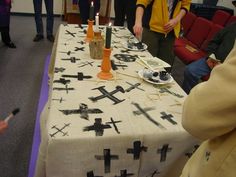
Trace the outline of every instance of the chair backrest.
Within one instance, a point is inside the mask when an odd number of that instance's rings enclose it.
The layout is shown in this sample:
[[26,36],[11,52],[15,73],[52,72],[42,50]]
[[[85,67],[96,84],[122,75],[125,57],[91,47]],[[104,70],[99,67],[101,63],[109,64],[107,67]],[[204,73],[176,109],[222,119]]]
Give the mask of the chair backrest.
[[231,15],[227,12],[222,10],[217,10],[214,14],[212,18],[212,22],[219,25],[224,26],[225,26],[226,22],[227,22]]
[[205,5],[209,5],[216,6],[218,1],[219,0],[203,0],[203,4]]
[[227,22],[225,26],[227,26],[233,23],[236,23],[236,16],[231,16]]
[[204,41],[205,41],[207,37],[209,32],[210,32],[212,24],[212,22],[208,20],[201,17],[197,17],[197,18],[193,24],[190,31],[188,33],[186,37],[186,38],[190,41],[195,45],[200,48],[200,47]]
[[197,17],[194,13],[190,12],[188,12],[183,18],[181,21],[181,23],[183,31],[184,36],[186,36],[188,33],[190,29]]
[[206,51],[208,44],[210,41],[211,40],[213,39],[217,32],[218,33],[221,29],[225,28],[224,27],[217,24],[212,24],[210,32],[208,34],[206,39],[202,44],[200,48],[201,49],[205,51]]

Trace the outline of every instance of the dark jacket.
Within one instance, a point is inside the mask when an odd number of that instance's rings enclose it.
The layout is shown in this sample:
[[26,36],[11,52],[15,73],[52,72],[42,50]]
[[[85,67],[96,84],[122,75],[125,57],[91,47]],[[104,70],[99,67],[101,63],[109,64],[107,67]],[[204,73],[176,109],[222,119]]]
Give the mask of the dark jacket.
[[236,22],[232,24],[228,26],[227,26],[217,33],[213,39],[209,42],[207,49],[208,54],[210,55],[210,54],[214,53],[216,57],[216,59],[219,59],[222,63],[228,55],[232,49],[233,48],[236,37]]
[[0,27],[5,27],[9,26],[10,22],[10,13],[11,5],[11,1],[7,0],[0,0]]

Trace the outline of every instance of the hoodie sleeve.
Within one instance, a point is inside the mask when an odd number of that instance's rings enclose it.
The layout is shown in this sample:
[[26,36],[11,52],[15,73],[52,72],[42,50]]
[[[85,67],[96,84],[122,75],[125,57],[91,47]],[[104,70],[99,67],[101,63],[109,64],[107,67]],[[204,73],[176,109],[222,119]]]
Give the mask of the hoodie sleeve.
[[211,139],[225,134],[231,131],[236,128],[236,77],[235,71],[236,69],[236,48],[235,46],[223,64],[215,67],[212,72],[210,79],[206,82],[199,84],[193,88],[189,95],[186,99],[184,103],[183,110],[182,125],[189,133],[198,138],[202,140]]

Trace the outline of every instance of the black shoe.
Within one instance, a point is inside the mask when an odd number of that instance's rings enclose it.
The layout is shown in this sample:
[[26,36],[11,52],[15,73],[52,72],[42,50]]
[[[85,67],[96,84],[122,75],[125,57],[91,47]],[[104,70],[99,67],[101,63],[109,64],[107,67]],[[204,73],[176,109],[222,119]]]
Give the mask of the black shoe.
[[45,37],[42,35],[38,35],[38,34],[34,37],[33,41],[36,42],[37,42],[43,39]]
[[10,41],[11,42],[4,42],[7,47],[10,48],[16,48],[15,44],[14,43]]
[[48,35],[47,38],[50,42],[54,42],[54,36],[52,35]]

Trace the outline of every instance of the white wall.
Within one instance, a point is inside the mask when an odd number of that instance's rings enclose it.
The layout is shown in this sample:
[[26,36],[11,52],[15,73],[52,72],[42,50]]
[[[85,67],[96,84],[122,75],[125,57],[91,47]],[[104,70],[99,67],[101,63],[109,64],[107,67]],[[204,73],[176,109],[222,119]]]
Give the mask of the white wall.
[[233,7],[232,0],[218,0],[218,1],[217,5],[220,6],[228,7],[229,8],[234,9],[234,15],[236,15],[236,8],[234,5]]
[[[34,13],[33,6],[33,0],[13,0],[12,8],[12,12],[29,13]],[[64,4],[63,6],[64,0],[54,0],[54,14],[63,14],[63,10]],[[219,0],[217,5],[227,7],[233,9],[234,9],[234,13],[236,16],[236,8],[232,5],[231,0]],[[112,3],[111,16],[114,17],[114,11],[113,0],[112,1]],[[202,0],[192,0],[193,3],[201,3],[204,1]],[[43,4],[43,11],[45,14],[45,8]]]

